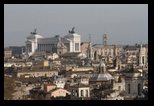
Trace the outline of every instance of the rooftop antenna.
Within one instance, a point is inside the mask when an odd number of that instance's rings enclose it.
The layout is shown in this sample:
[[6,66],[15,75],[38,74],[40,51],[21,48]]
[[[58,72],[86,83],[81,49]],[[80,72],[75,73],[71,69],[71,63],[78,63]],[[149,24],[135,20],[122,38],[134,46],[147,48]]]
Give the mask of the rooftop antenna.
[[105,22],[104,25],[104,34],[106,34],[105,26]]
[[91,42],[91,34],[89,34],[89,42]]

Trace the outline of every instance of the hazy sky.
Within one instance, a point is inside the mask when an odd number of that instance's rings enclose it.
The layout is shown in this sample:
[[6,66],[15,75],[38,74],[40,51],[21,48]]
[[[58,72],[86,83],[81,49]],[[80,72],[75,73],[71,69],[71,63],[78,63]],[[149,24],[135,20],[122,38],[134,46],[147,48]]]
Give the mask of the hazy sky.
[[4,7],[4,46],[21,46],[25,45],[25,42],[27,38],[34,29],[37,28],[37,33],[45,37],[52,37],[55,35],[65,36],[72,27],[75,27],[74,31],[80,35],[82,42],[89,41],[89,34],[91,34],[91,39],[93,44],[102,44],[102,35],[106,32],[108,39],[108,44],[130,44],[134,45],[136,43],[140,43],[141,41],[144,43],[148,43],[148,4],[5,4]]

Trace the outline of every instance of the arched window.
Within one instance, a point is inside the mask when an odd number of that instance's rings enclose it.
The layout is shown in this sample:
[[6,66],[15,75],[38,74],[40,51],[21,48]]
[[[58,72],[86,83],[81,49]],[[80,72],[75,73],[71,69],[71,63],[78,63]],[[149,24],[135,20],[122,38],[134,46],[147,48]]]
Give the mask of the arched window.
[[130,88],[130,84],[128,84],[128,94],[132,93],[131,92]]
[[76,92],[75,96],[78,96],[78,90],[76,90]]
[[144,64],[144,56],[142,56],[142,64]]
[[88,97],[88,90],[86,90],[86,97]]
[[94,54],[94,58],[96,61],[97,57],[97,52],[95,50]]
[[138,95],[142,94],[141,93],[141,86],[139,82],[138,87]]
[[82,89],[81,92],[81,96],[84,96],[83,91]]
[[122,76],[119,76],[118,81],[120,84],[122,82],[121,77]]
[[120,69],[120,65],[118,65],[118,71]]
[[74,91],[73,88],[71,92],[72,96],[76,96],[74,95]]

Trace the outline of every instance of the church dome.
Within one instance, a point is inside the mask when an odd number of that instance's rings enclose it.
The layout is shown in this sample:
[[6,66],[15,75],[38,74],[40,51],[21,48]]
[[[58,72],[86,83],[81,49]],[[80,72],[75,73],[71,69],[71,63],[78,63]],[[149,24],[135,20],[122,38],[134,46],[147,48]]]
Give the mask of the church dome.
[[96,74],[90,78],[90,81],[107,81],[113,79],[115,79],[107,72],[103,73]]

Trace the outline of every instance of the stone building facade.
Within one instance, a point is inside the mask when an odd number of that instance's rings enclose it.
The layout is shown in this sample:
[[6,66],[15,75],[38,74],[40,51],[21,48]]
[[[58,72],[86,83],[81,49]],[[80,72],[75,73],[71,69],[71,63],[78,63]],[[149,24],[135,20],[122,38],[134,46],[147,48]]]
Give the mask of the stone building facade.
[[55,37],[45,38],[42,37],[44,36],[38,35],[36,32],[36,28],[33,33],[32,31],[31,34],[31,35],[27,37],[27,41],[25,42],[26,44],[26,52],[30,55],[36,52],[36,51],[39,52],[47,52],[45,51],[55,52],[59,54],[65,53],[66,51],[69,52],[80,52],[80,44],[81,40],[80,35],[74,32],[74,28],[73,27],[71,32],[70,30],[69,32],[66,36],[62,37],[58,36],[60,35],[55,35]]

